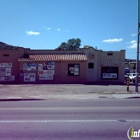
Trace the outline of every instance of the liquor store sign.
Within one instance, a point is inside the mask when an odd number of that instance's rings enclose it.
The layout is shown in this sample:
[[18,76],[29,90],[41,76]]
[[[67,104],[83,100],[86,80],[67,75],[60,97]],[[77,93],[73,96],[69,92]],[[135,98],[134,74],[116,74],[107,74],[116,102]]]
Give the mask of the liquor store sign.
[[125,64],[121,61],[117,60],[101,60],[103,61],[99,61],[98,64],[98,65],[103,66],[117,66]]

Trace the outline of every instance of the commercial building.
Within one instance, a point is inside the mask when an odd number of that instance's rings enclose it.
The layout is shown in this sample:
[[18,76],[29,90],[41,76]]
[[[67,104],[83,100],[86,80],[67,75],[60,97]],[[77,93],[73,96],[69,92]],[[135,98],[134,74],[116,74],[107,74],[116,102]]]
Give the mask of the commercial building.
[[125,60],[125,50],[115,51],[106,51],[98,50],[90,46],[85,46],[75,51],[48,50],[32,50],[28,48],[18,47],[8,45],[0,43],[0,83],[2,84],[6,83],[23,84],[28,83],[37,84],[41,83],[45,84],[54,83],[52,84],[71,83],[78,83],[76,84],[83,83],[116,83],[116,84],[124,82]]

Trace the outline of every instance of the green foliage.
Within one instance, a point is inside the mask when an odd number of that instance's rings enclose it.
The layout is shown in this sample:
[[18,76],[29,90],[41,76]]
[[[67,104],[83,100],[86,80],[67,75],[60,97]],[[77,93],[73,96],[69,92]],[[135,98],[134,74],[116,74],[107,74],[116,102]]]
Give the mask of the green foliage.
[[78,37],[77,39],[73,38],[71,39],[70,39],[66,42],[62,42],[58,48],[55,49],[57,50],[76,50],[80,47],[81,43],[81,41]]

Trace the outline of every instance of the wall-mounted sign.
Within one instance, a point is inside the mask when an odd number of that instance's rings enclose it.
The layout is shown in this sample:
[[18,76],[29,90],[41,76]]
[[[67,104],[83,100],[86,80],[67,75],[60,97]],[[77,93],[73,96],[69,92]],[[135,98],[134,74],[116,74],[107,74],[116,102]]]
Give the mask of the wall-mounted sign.
[[11,71],[12,63],[0,63],[0,81],[14,81],[15,80],[15,76],[12,76]]
[[36,77],[35,79],[35,73],[24,73],[24,82],[35,82]]
[[54,70],[55,68],[55,62],[45,62],[42,64],[38,64],[38,70],[51,70],[49,69]]
[[118,60],[101,60],[103,61],[100,61],[99,60],[98,65],[103,66],[116,66],[123,65],[123,62]]
[[11,68],[7,68],[3,67],[4,68],[0,68],[0,76],[11,76]]
[[43,70],[43,64],[38,64],[38,70]]
[[15,80],[15,76],[0,76],[0,81],[14,81]]
[[53,80],[53,75],[39,75],[39,80]]
[[12,63],[0,63],[0,67],[12,67]]
[[11,76],[11,68],[6,68],[5,75],[6,76]]
[[89,59],[94,59],[94,54],[93,53],[89,53]]
[[23,66],[23,70],[28,71],[36,71],[36,64],[34,63],[24,63]]
[[38,75],[54,75],[54,70],[39,70],[38,73]]
[[53,79],[55,72],[55,62],[45,62],[41,64],[38,64],[38,70],[39,80],[53,80]]

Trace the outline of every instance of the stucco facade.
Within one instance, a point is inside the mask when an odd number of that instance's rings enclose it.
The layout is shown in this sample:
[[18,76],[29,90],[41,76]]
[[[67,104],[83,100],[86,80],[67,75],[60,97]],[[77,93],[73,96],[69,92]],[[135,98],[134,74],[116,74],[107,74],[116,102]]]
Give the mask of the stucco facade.
[[6,48],[2,48],[0,52],[0,84],[7,83],[21,84],[28,83],[44,83],[42,84],[57,83],[94,83],[98,82],[105,83],[109,82],[118,83],[124,83],[125,57],[125,50],[115,51],[107,51],[97,50],[92,47],[85,47],[80,49],[76,51],[71,51],[49,50],[31,50],[27,48],[17,47]]

